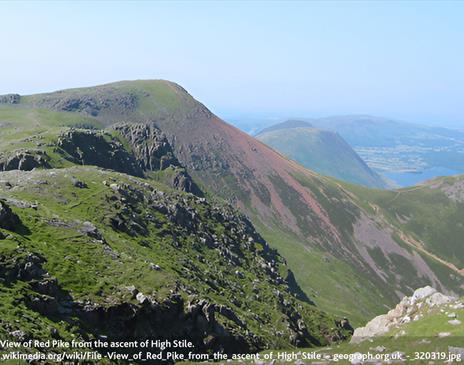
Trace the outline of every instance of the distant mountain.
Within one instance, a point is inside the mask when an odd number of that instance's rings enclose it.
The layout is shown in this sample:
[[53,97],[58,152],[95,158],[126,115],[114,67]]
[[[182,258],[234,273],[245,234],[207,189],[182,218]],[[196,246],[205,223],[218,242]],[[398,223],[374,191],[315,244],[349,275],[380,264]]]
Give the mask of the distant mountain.
[[388,185],[378,174],[371,170],[368,166],[350,146],[335,132],[315,128],[308,122],[296,120],[290,120],[285,122],[272,126],[263,130],[256,135],[256,138],[275,149],[284,155],[306,167],[324,175],[335,177],[341,180],[369,187],[384,188]]
[[265,133],[272,132],[278,130],[283,130],[295,128],[315,128],[312,124],[307,121],[299,120],[295,120],[291,119],[284,122],[279,123],[266,128],[257,133],[256,136],[261,135]]
[[335,131],[346,140],[372,169],[386,177],[393,180],[400,186],[410,186],[436,176],[449,175],[464,173],[464,131],[425,126],[366,115],[350,115],[314,119],[310,122],[317,127]]

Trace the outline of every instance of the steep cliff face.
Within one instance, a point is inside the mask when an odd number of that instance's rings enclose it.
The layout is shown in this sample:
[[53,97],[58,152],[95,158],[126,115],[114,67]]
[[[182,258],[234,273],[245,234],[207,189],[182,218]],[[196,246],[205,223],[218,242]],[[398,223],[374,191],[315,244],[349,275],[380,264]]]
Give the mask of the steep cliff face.
[[0,153],[0,171],[19,170],[29,171],[35,168],[49,168],[50,166],[49,161],[48,163],[49,158],[46,153],[42,150],[38,149],[33,150],[25,149],[19,149],[12,152],[6,153]]
[[100,131],[82,130],[72,129],[61,134],[56,142],[57,146],[66,153],[65,158],[69,158],[72,162],[81,165],[91,165],[98,166],[120,172],[124,172],[131,175],[139,176],[143,176],[143,170],[139,163],[131,153],[126,150],[122,144],[110,135]]
[[171,166],[180,166],[165,135],[153,124],[131,124],[123,123],[112,126],[113,129],[118,132],[128,141],[136,159],[143,169],[152,171],[163,170]]
[[0,104],[16,104],[20,103],[21,96],[18,94],[7,94],[5,95],[0,95]]
[[127,142],[130,149],[141,169],[146,172],[150,171],[155,172],[170,169],[169,185],[183,191],[189,192],[199,196],[204,195],[200,189],[177,159],[171,145],[165,135],[152,123],[120,123],[110,127],[115,131]]

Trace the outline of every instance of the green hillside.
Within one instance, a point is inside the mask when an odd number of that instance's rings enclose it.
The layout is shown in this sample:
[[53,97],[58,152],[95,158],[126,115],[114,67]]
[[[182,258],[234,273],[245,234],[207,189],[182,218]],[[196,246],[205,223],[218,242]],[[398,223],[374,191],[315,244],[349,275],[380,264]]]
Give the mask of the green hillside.
[[2,280],[0,287],[0,304],[3,315],[0,324],[0,338],[5,339],[89,339],[103,337],[113,340],[188,338],[195,343],[197,351],[254,351],[265,348],[324,344],[337,332],[335,320],[310,304],[296,299],[298,286],[287,284],[288,269],[279,255],[270,249],[245,218],[228,206],[210,202],[190,194],[181,192],[151,181],[92,167],[72,167],[68,168],[29,171],[8,171],[0,174],[0,269]]
[[270,146],[287,157],[299,163],[304,166],[321,174],[334,177],[352,183],[370,187],[385,188],[387,184],[380,176],[369,168],[366,164],[346,142],[336,133],[319,129],[312,127],[309,123],[303,122],[296,124],[291,121],[281,123],[273,127],[267,128],[256,135],[257,139]]
[[[288,159],[262,143],[222,121],[178,85],[165,81],[135,81],[29,96],[9,98],[10,102],[0,107],[1,137],[0,170],[67,168],[77,165],[92,165],[160,183],[168,187],[230,204],[248,216],[264,239],[283,256],[304,294],[298,291],[299,298],[306,296],[320,308],[339,316],[348,316],[356,326],[379,314],[418,287],[432,285],[440,290],[462,294],[462,274],[453,253],[459,254],[458,240],[450,241],[443,253],[439,250],[433,225],[427,231],[419,227],[429,221],[411,219],[409,224],[388,210],[382,199],[393,199],[398,192],[367,189],[317,174]],[[445,233],[447,217],[457,220],[461,205],[450,197],[440,195],[443,205],[443,220],[436,228]],[[424,212],[417,219],[425,218],[434,208],[434,200],[423,198]],[[459,237],[459,224],[448,227],[454,237]],[[422,197],[417,195],[404,209],[412,209]]]

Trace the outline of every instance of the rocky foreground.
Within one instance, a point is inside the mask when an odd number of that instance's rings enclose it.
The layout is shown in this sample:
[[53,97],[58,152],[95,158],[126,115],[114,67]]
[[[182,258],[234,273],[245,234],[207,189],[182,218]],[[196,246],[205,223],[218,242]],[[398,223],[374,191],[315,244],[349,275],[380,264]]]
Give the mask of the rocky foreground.
[[[364,341],[373,337],[385,335],[394,328],[400,328],[402,325],[419,320],[425,316],[435,308],[440,308],[440,312],[447,311],[450,325],[457,326],[462,326],[462,323],[455,313],[451,313],[452,310],[460,309],[464,309],[464,303],[451,296],[448,296],[438,292],[429,285],[423,288],[417,289],[411,297],[404,297],[398,305],[386,314],[378,316],[373,319],[365,326],[356,329],[350,343],[357,343]],[[440,337],[445,337],[451,335],[447,331],[436,334]],[[401,330],[398,334],[398,336],[406,335],[406,330]]]

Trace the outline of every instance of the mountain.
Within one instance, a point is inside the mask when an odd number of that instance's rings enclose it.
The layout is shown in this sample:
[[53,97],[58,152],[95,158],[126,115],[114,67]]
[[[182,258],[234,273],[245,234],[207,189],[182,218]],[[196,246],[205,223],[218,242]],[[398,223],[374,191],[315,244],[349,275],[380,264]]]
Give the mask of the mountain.
[[341,180],[370,187],[381,188],[385,188],[387,185],[378,174],[371,170],[367,165],[347,143],[336,133],[316,128],[307,122],[291,120],[267,128],[258,133],[255,137],[259,140],[273,148],[289,158],[312,170],[323,175],[331,176]]
[[353,115],[312,119],[311,123],[319,128],[328,129],[336,132],[348,142],[370,167],[385,177],[394,181],[400,186],[410,186],[434,177],[464,173],[464,135],[462,131],[436,127],[431,127],[365,115]]
[[[247,215],[265,241],[284,257],[301,292],[320,308],[339,316],[347,316],[356,325],[364,323],[419,287],[431,285],[446,293],[462,294],[462,266],[452,255],[461,247],[459,219],[464,204],[433,185],[410,193],[418,195],[411,204],[420,205],[420,213],[402,214],[405,200],[396,198],[402,191],[379,191],[360,187],[317,174],[286,158],[269,147],[221,120],[178,85],[167,81],[127,81],[88,88],[74,89],[28,96],[11,95],[0,109],[0,121],[2,127],[0,163],[4,170],[43,168],[67,168],[74,165],[91,164],[154,181],[195,194],[201,193],[208,199],[226,201]],[[425,229],[424,225],[436,211],[436,201],[441,203],[441,222]],[[456,178],[448,189],[459,195],[462,190],[461,178]],[[436,248],[444,241],[449,249],[441,254]],[[163,166],[168,168],[151,171],[147,166]],[[446,236],[435,242],[434,238],[446,230]],[[82,138],[83,134],[91,132],[94,136]]]

